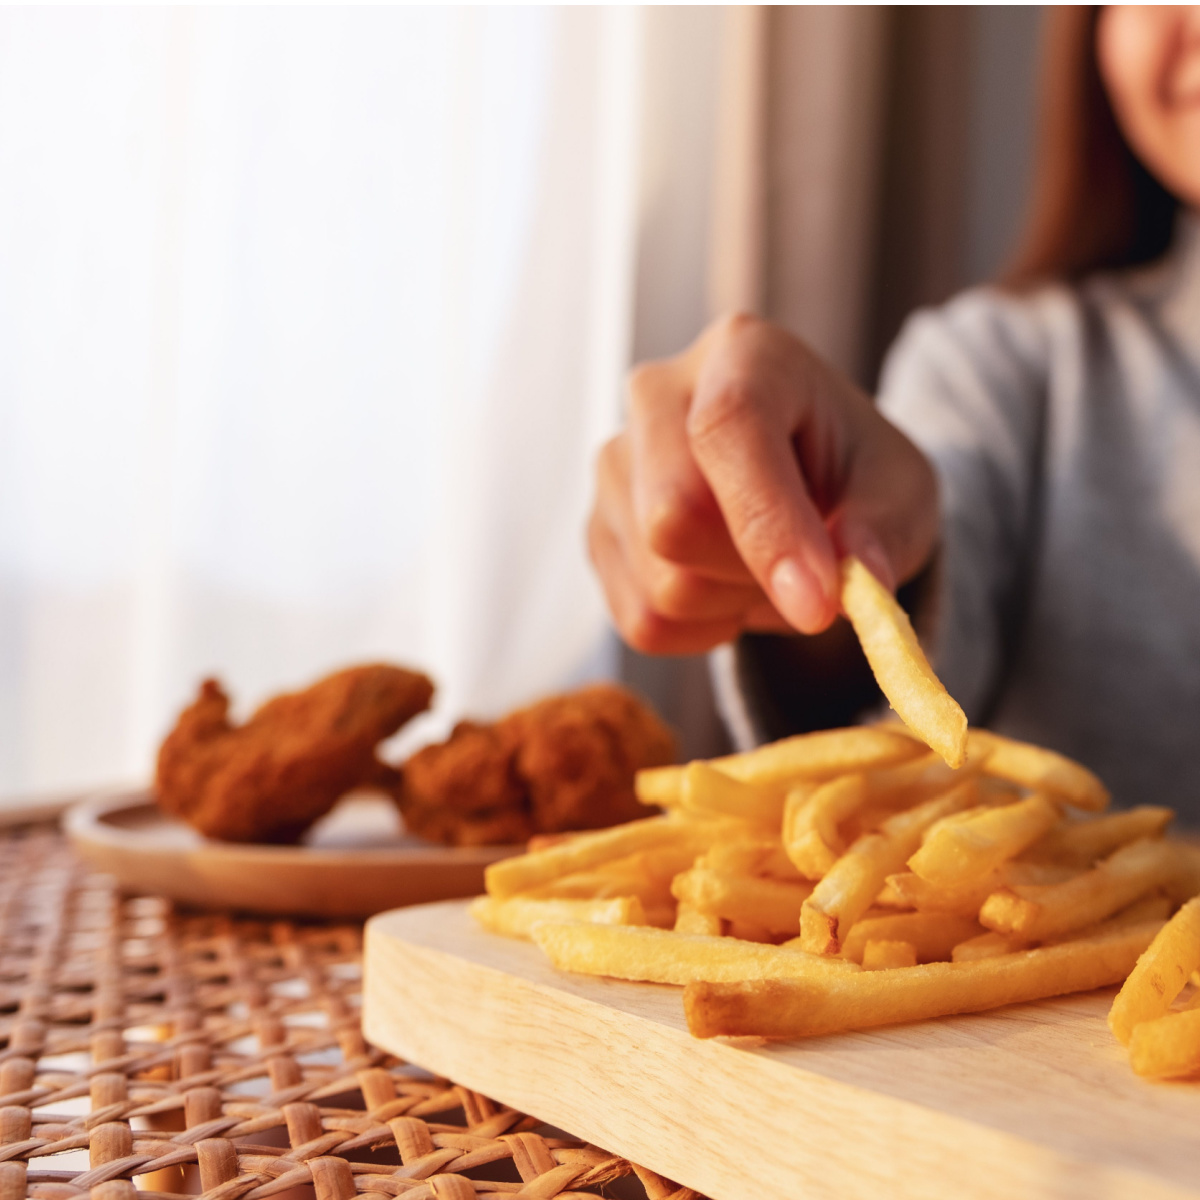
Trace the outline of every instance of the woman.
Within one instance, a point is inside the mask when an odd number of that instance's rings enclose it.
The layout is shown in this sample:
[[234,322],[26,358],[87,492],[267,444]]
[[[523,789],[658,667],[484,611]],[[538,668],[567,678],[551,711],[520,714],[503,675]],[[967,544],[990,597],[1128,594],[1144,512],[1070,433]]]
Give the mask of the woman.
[[[1194,821],[1200,814],[1200,510],[1200,231],[1188,208],[1200,205],[1200,11],[1116,6],[1058,11],[1051,31],[1038,195],[1025,252],[1003,288],[979,289],[911,319],[886,360],[876,404],[785,332],[753,318],[722,319],[677,359],[638,368],[631,381],[629,426],[602,454],[589,544],[618,627],[628,642],[650,653],[697,653],[757,630],[821,633],[837,615],[837,558],[855,552],[889,586],[913,582],[941,676],[974,722],[1062,750],[1097,770],[1122,802],[1170,803]],[[762,680],[763,642],[741,637],[742,680]],[[761,734],[784,731],[770,716],[772,696],[747,696]],[[790,638],[797,660],[813,659],[806,639]]]

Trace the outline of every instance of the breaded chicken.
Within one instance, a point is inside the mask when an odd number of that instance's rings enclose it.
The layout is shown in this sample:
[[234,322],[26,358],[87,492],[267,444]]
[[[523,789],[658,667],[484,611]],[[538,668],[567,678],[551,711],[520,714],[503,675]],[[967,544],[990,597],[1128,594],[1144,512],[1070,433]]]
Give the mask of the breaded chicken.
[[238,842],[293,842],[347,791],[369,784],[385,784],[395,774],[375,757],[375,746],[429,706],[434,685],[422,674],[383,664],[356,667],[338,672],[302,691],[280,695],[266,702],[240,727],[228,721],[229,700],[217,680],[205,680],[195,702],[185,709],[159,751],[155,788],[159,806],[189,823],[207,836]]
[[599,684],[565,695],[552,697],[513,713],[502,723],[512,731],[517,742],[517,774],[526,782],[534,829],[544,833],[603,827],[648,815],[634,795],[633,782],[636,770],[674,762],[675,738],[658,716],[626,689],[610,684]]
[[634,796],[633,779],[637,769],[673,762],[676,741],[667,726],[633,694],[615,685],[601,684],[546,699],[491,725],[462,721],[446,742],[424,748],[406,762],[397,800],[411,832],[452,845],[523,841],[532,834],[602,827],[646,814]]
[[403,767],[403,789],[399,797],[408,831],[434,841],[457,845],[512,843],[523,841],[533,832],[525,802],[525,784],[516,776],[515,761],[518,746],[511,733],[501,726],[464,721],[457,724],[446,742],[427,746],[410,757]]

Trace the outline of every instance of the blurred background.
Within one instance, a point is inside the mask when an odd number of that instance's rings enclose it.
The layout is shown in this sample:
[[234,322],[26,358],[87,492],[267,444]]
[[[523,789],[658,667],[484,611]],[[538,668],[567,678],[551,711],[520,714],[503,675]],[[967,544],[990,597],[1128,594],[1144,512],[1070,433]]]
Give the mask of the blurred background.
[[401,737],[426,741],[463,715],[494,716],[546,692],[607,675],[633,683],[681,730],[687,755],[717,752],[723,739],[704,660],[642,658],[613,637],[582,543],[594,453],[621,424],[622,379],[631,362],[679,351],[716,312],[750,308],[782,322],[868,386],[906,313],[994,275],[1013,246],[1029,180],[1039,7],[730,7],[698,8],[0,9],[0,798],[148,778],[157,744],[205,674],[220,675],[243,713],[268,695],[354,661],[384,659],[425,669],[438,683],[437,709]]

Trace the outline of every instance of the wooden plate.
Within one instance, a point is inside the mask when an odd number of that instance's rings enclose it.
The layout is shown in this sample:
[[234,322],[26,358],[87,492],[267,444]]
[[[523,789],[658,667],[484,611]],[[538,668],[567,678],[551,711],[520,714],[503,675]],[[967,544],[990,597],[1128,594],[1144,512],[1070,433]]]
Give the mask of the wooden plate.
[[483,870],[489,863],[520,851],[522,847],[502,846],[447,848],[405,834],[394,806],[381,794],[350,794],[296,846],[223,843],[210,840],[158,810],[147,791],[135,790],[95,795],[72,808],[64,817],[64,828],[76,850],[98,868],[116,877],[126,890],[156,893],[187,904],[281,914],[332,917],[365,917],[392,907],[473,895],[483,891]]
[[881,1200],[1117,1200],[1177,1200],[1200,1197],[1200,1083],[1152,1083],[1136,1077],[1104,1019],[1115,989],[945,1019],[784,1043],[692,1038],[685,1028],[681,988],[561,973],[533,945],[488,934],[474,925],[461,901],[378,915],[366,926],[363,1031],[371,1043],[720,1200]]

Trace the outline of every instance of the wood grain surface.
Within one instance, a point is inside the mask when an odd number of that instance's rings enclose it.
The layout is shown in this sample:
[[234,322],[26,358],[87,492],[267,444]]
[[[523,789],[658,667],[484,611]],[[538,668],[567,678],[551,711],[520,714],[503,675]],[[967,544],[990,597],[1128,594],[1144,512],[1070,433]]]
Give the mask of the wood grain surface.
[[367,924],[363,1032],[372,1043],[625,1156],[719,1200],[747,1197],[893,1197],[1070,1198],[1074,1200],[1200,1197],[1200,1084],[1155,1084],[1135,1078],[1104,1021],[1112,990],[920,1024],[778,1044],[697,1041],[686,1032],[679,988],[560,974],[534,946],[485,933],[473,924],[461,901],[380,914]]

